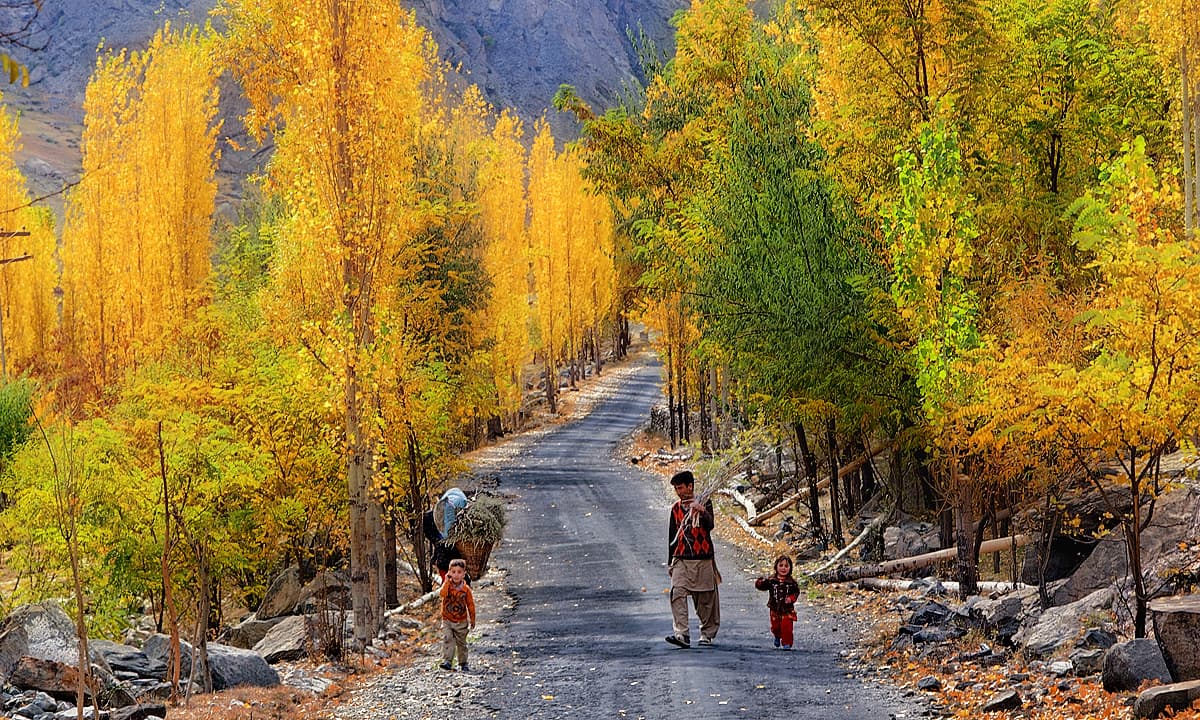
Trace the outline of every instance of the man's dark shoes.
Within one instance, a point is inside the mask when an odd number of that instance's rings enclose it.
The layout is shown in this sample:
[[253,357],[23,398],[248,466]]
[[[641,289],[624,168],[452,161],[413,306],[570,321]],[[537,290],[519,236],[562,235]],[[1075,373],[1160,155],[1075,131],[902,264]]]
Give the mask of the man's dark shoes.
[[681,648],[690,648],[690,640],[687,636],[669,635],[665,637],[666,642]]
[[453,670],[453,666],[448,662],[443,662],[438,666],[443,670],[449,671]]

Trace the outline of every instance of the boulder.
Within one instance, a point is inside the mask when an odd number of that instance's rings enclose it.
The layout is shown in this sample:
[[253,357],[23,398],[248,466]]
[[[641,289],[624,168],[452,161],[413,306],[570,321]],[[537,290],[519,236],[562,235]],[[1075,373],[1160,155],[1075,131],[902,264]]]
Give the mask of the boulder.
[[1147,638],[1139,638],[1115,645],[1107,651],[1102,672],[1102,685],[1107,692],[1122,692],[1136,690],[1146,679],[1160,683],[1171,683],[1171,678],[1162,655],[1156,642]]
[[165,705],[157,703],[141,704],[133,705],[112,711],[109,715],[109,720],[146,720],[149,718],[165,718],[167,714]]
[[[1200,493],[1188,486],[1165,494],[1158,499],[1151,522],[1141,533],[1142,563],[1148,578],[1165,571],[1174,562],[1170,559],[1179,551],[1179,544],[1196,538],[1200,530]],[[1119,529],[1104,535],[1089,556],[1070,577],[1053,595],[1053,605],[1061,605],[1076,601],[1099,589],[1113,586],[1115,578],[1125,577],[1128,573],[1128,564],[1123,536]]]
[[350,578],[347,573],[334,570],[322,570],[317,572],[316,576],[301,588],[299,600],[292,611],[304,613],[321,612],[332,609],[348,609],[352,607]]
[[141,650],[132,646],[101,640],[89,642],[89,649],[95,649],[105,660],[114,673],[130,673],[139,677],[161,679],[166,675],[166,656],[165,651],[162,657],[152,660]]
[[1200,595],[1189,595],[1155,600],[1149,604],[1156,639],[1172,678],[1175,682],[1200,680],[1200,643],[1196,642],[1200,635]]
[[311,579],[304,581],[299,567],[291,566],[275,577],[265,594],[263,600],[255,614],[256,619],[263,621],[309,611],[317,611],[329,608],[350,608],[350,582],[347,573],[333,570],[320,570]]
[[[8,681],[13,686],[22,689],[30,689],[42,691],[52,695],[63,696],[70,696],[76,693],[81,680],[81,673],[75,665],[23,655],[12,669]],[[85,683],[85,691],[88,696],[92,695],[96,687],[95,680],[90,678]]]
[[301,598],[300,594],[303,586],[298,566],[293,565],[287,568],[273,579],[265,593],[262,601],[255,614],[258,619],[265,620],[291,614]]
[[260,655],[269,663],[273,663],[286,660],[295,660],[306,656],[314,641],[312,625],[308,616],[291,616],[284,619],[269,630],[263,638],[253,647],[253,651]]
[[240,686],[273,687],[280,685],[279,675],[266,661],[261,655],[249,650],[214,643],[207,646],[214,690],[221,690]]
[[1034,656],[1043,657],[1054,655],[1072,643],[1080,636],[1085,616],[1112,606],[1113,594],[1112,589],[1104,588],[1095,592],[1080,600],[1061,607],[1053,607],[1043,611],[1041,615],[1031,621],[1013,636],[1013,642],[1018,646],[1023,647]]
[[993,712],[1020,709],[1023,705],[1023,700],[1017,691],[1013,690],[1009,690],[992,696],[980,707],[980,712]]
[[1070,660],[1074,667],[1074,674],[1079,677],[1093,675],[1102,671],[1106,653],[1106,649],[1098,648],[1078,648],[1070,654]]
[[1011,645],[1013,636],[1018,632],[1024,620],[1039,611],[1039,596],[1036,588],[1029,588],[991,598],[980,596],[974,596],[968,599],[964,606],[970,619],[971,625],[993,635],[1001,645]]
[[884,558],[889,560],[909,557],[940,549],[941,547],[938,528],[928,523],[904,519],[897,525],[887,527],[883,534]]
[[[79,642],[74,623],[56,602],[47,601],[17,608],[0,623],[0,683],[6,682],[19,661],[24,656],[77,666],[79,657]],[[89,648],[90,661],[107,668],[102,656]]]
[[[208,661],[214,690],[221,690],[239,686],[273,687],[280,684],[279,676],[261,655],[253,651],[210,642],[207,646]],[[143,650],[151,661],[165,661],[169,651],[169,636],[157,633],[146,640]],[[193,648],[189,643],[181,642],[181,677],[186,679],[190,672]]]
[[226,631],[220,639],[224,644],[245,649],[251,649],[267,635],[270,630],[284,620],[282,616],[264,620],[257,619],[256,614],[252,614],[244,620]]
[[1134,716],[1138,718],[1154,718],[1164,713],[1168,707],[1176,711],[1183,710],[1191,707],[1192,703],[1200,698],[1200,679],[1186,682],[1152,687],[1142,692],[1135,701],[1133,707]]

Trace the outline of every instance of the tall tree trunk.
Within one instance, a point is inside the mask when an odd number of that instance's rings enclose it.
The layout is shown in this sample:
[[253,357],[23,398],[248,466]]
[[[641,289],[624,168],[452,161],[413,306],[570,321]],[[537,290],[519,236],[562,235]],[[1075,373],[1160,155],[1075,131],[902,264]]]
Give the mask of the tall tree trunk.
[[1128,520],[1123,524],[1129,569],[1133,584],[1135,605],[1134,618],[1134,626],[1135,638],[1146,638],[1146,628],[1148,596],[1145,583],[1140,542],[1141,538],[1141,516],[1142,512],[1141,493],[1141,485],[1135,463],[1130,463],[1130,495],[1131,507]]
[[[210,591],[212,581],[211,567],[206,544],[193,537],[191,541],[197,562],[197,577],[200,587],[194,641],[194,649],[190,676],[194,679],[198,676],[205,693],[213,693],[213,680],[207,652],[207,635],[209,627],[208,622],[211,609],[209,605]],[[188,694],[190,694],[192,683],[188,682]]]
[[558,389],[557,374],[555,364],[550,354],[551,353],[547,353],[545,367],[545,393],[548,407],[548,411],[552,414],[557,414]]
[[1181,109],[1183,148],[1183,181],[1185,201],[1184,226],[1187,231],[1195,230],[1200,222],[1197,211],[1197,204],[1200,200],[1197,196],[1200,191],[1200,166],[1200,154],[1193,158],[1194,146],[1200,138],[1200,132],[1195,127],[1197,123],[1196,110],[1196,100],[1192,96],[1190,85],[1190,72],[1188,52],[1186,45],[1180,48],[1180,65],[1182,100]]
[[162,421],[157,424],[157,439],[160,476],[162,484],[164,516],[163,546],[160,566],[169,645],[166,680],[171,686],[169,701],[175,702],[178,697],[181,662],[181,652],[178,631],[178,615],[174,597],[170,567],[169,556],[173,548],[175,533],[171,527],[171,509],[165,448],[162,436]]
[[826,436],[830,465],[831,481],[829,485],[830,495],[831,528],[833,544],[840,550],[844,544],[840,511],[839,484],[838,479],[840,467],[838,446],[836,434],[836,421],[832,418],[827,421],[826,430]]
[[675,379],[674,354],[673,345],[668,342],[667,351],[667,368],[668,408],[670,439],[670,444],[673,450],[677,444],[676,411],[675,406]]
[[794,428],[804,467],[808,490],[808,501],[811,526],[814,537],[818,540],[823,550],[828,545],[822,521],[820,505],[820,496],[818,486],[818,467],[816,457],[807,440],[807,434],[801,422],[795,422]]
[[384,580],[385,584],[384,591],[385,605],[389,608],[399,607],[398,588],[397,524],[395,512],[386,512],[384,516],[383,530],[384,546]]
[[708,370],[709,382],[709,388],[710,448],[714,451],[721,450],[720,427],[719,394],[720,393],[719,376],[715,366],[711,366]]
[[426,496],[428,485],[424,471],[420,464],[419,447],[415,432],[410,425],[407,432],[406,445],[408,460],[408,504],[411,509],[408,525],[409,540],[414,550],[419,581],[424,592],[429,592],[432,588],[432,559],[429,544],[425,539],[423,526]]
[[978,571],[976,557],[973,510],[974,506],[974,481],[960,474],[957,459],[953,459],[950,468],[952,486],[955,488],[954,519],[954,530],[956,551],[956,574],[960,587],[960,594],[963,599],[978,593]]
[[711,454],[711,419],[709,413],[709,402],[708,397],[711,393],[708,384],[708,374],[704,369],[700,369],[697,374],[697,408],[699,412],[701,452],[706,455]]
[[681,422],[683,442],[686,444],[691,442],[690,412],[688,375],[686,363],[681,359],[681,366],[679,374],[681,405]]

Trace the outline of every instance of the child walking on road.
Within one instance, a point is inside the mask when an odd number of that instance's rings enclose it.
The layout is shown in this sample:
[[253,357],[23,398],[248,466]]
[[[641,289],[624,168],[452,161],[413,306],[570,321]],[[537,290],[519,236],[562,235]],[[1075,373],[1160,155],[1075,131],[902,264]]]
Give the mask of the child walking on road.
[[791,651],[793,644],[793,624],[797,618],[794,605],[799,595],[799,586],[792,576],[792,560],[786,554],[775,559],[773,575],[755,579],[755,589],[768,592],[768,607],[770,611],[771,632],[774,637],[774,647]]
[[457,651],[459,669],[465,671],[469,670],[467,644],[468,631],[475,628],[476,612],[472,590],[465,581],[466,571],[466,562],[462,559],[454,559],[450,561],[446,577],[440,591],[443,632],[443,659],[440,667],[444,670],[453,670],[452,662]]

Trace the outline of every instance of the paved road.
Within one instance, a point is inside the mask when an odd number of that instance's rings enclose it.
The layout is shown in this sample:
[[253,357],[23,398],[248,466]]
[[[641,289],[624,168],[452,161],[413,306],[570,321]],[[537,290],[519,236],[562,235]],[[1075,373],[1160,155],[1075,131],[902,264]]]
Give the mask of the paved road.
[[[497,469],[501,490],[515,496],[505,542],[497,549],[493,563],[509,571],[505,585],[514,602],[492,634],[489,664],[502,671],[487,681],[486,705],[497,718],[550,718],[811,718],[819,720],[916,717],[921,711],[897,691],[849,677],[838,661],[846,629],[810,608],[798,607],[797,652],[772,650],[764,595],[752,589],[753,574],[770,560],[749,556],[717,538],[718,563],[726,580],[721,587],[722,626],[714,648],[681,650],[663,642],[670,629],[665,566],[667,511],[672,498],[662,478],[612,458],[617,443],[648,416],[648,407],[659,398],[659,366],[645,361],[615,395],[601,402],[587,417],[550,432],[522,456]],[[699,637],[693,616],[692,638]]]

